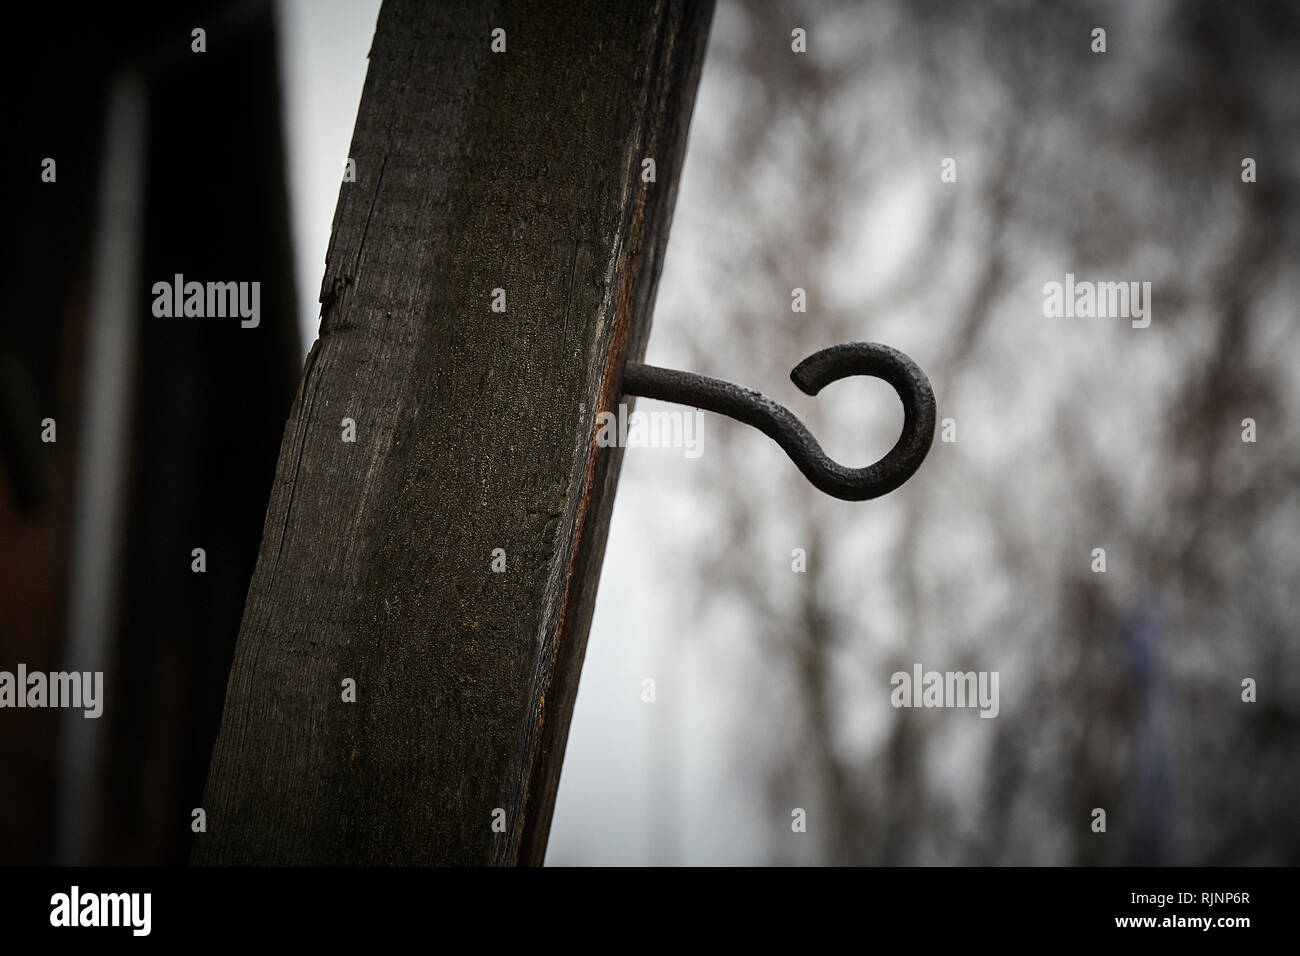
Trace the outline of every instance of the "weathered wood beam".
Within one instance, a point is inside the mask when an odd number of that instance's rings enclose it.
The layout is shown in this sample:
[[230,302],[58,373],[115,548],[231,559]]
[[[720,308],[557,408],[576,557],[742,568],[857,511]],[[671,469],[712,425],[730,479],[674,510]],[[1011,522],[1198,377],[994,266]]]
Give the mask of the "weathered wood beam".
[[[621,367],[644,353],[712,4],[669,2],[427,4],[388,0],[381,10],[352,146],[358,181],[342,185],[322,289],[323,318],[286,431],[205,792],[207,831],[197,835],[192,859],[203,864],[541,863],[585,647],[621,455],[595,445],[595,414],[619,401]],[[505,53],[491,50],[496,28],[505,30]],[[343,701],[344,681],[355,680],[355,704]],[[643,182],[644,159],[654,159],[655,182]],[[505,572],[491,570],[497,548],[505,551]],[[345,441],[344,419],[355,421],[355,442]]]

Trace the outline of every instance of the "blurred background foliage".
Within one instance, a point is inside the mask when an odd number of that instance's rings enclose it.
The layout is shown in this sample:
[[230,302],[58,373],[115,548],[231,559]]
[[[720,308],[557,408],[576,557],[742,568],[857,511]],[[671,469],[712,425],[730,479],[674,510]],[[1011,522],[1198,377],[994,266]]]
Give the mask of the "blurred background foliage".
[[[1294,3],[942,3],[910,2],[721,3],[714,24],[648,359],[744,383],[788,404],[839,461],[858,466],[883,455],[901,427],[901,406],[884,383],[854,378],[807,399],[787,381],[788,369],[817,348],[848,340],[880,341],[906,351],[927,371],[958,440],[936,444],[916,478],[887,498],[856,505],[823,497],[756,431],[710,415],[703,458],[691,462],[629,453],[615,524],[631,524],[674,597],[673,642],[657,656],[662,670],[693,647],[692,677],[728,733],[721,759],[732,791],[763,794],[738,858],[753,862],[908,864],[1259,864],[1300,860],[1300,684],[1296,586],[1300,579],[1300,351],[1297,336],[1297,181],[1300,176],[1300,6]],[[890,708],[889,675],[917,662],[929,669],[999,671],[1002,713],[987,721],[971,711]],[[1152,283],[1152,325],[1137,330],[1125,319],[1043,317],[1043,283],[1076,278]],[[713,826],[740,827],[725,805],[686,806],[663,784],[657,842],[673,842],[674,815],[710,814]],[[701,714],[658,715],[661,754],[679,745]],[[793,807],[808,810],[808,834],[790,832]],[[792,28],[806,29],[808,54],[791,53]],[[791,312],[792,288],[807,290],[808,312]],[[1257,160],[1258,182],[1242,183],[1242,158]],[[1107,53],[1091,52],[1093,27],[1107,30]],[[1258,681],[1258,703],[1242,703],[1244,677]],[[1107,810],[1107,833],[1091,832],[1093,807]],[[807,550],[807,573],[791,572],[792,549]],[[940,181],[941,161],[956,159],[957,183]],[[1107,573],[1091,571],[1093,548],[1106,549]],[[1257,421],[1258,441],[1242,442],[1242,419]]]

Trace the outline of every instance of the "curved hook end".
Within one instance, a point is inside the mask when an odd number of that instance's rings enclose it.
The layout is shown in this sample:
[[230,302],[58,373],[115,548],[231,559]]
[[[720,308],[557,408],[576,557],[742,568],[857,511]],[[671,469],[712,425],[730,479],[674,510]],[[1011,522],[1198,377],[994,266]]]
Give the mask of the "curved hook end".
[[791,380],[803,393],[813,396],[828,384],[853,375],[864,375],[884,380],[894,388],[904,406],[904,429],[896,444],[886,458],[866,469],[845,469],[850,478],[836,480],[834,488],[819,484],[827,492],[853,501],[876,497],[897,488],[915,473],[931,448],[936,417],[935,397],[927,376],[907,355],[893,348],[876,343],[854,342],[822,349],[799,363],[791,372]]

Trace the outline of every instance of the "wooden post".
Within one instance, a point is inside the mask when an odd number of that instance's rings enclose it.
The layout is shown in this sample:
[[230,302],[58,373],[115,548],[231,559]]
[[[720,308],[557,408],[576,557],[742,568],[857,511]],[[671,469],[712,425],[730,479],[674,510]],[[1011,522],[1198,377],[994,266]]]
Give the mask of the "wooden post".
[[621,368],[644,351],[712,6],[687,0],[442,5],[386,0],[380,15],[352,146],[357,181],[342,183],[322,289],[323,318],[285,434],[205,792],[206,831],[196,835],[192,859],[203,864],[542,863],[616,484],[621,453],[595,445],[595,415],[619,402]]

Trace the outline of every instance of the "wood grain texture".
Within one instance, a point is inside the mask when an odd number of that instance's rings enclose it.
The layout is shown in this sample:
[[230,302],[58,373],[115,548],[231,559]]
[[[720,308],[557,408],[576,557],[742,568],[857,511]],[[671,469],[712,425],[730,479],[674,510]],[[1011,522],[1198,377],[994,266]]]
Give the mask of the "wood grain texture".
[[[428,4],[387,0],[380,14],[351,151],[359,181],[342,184],[322,289],[322,321],[286,431],[205,792],[208,832],[196,836],[192,859],[199,864],[509,864],[542,862],[594,599],[620,461],[619,451],[595,447],[595,413],[618,402],[622,364],[643,355],[711,12],[710,3],[660,2]],[[493,54],[488,44],[494,27],[506,29],[507,52]],[[642,183],[641,160],[655,158],[658,182]],[[491,312],[492,289],[506,289],[507,312]],[[341,681],[357,681],[357,703],[341,702]],[[356,420],[356,443],[340,440],[344,417]],[[506,551],[507,572],[490,571],[491,551]],[[506,810],[506,833],[491,829],[494,808]]]

